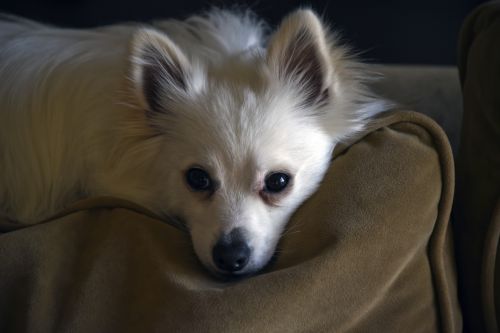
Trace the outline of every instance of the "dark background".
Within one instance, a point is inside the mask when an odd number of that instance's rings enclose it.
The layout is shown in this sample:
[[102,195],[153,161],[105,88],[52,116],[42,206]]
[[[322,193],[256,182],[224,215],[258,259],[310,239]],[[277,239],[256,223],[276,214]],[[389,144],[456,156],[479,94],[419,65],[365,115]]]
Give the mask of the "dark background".
[[362,52],[362,58],[369,62],[396,63],[442,64],[455,65],[458,36],[462,22],[468,13],[485,0],[458,0],[368,1],[345,0],[301,1],[269,1],[264,0],[246,1],[204,0],[200,1],[188,0],[175,1],[157,0],[113,0],[109,1],[89,0],[0,0],[0,11],[11,13],[54,24],[73,27],[89,27],[131,20],[142,21],[170,17],[181,18],[208,8],[213,5],[226,7],[238,4],[252,9],[275,26],[286,13],[300,6],[305,6],[313,8],[358,51]]

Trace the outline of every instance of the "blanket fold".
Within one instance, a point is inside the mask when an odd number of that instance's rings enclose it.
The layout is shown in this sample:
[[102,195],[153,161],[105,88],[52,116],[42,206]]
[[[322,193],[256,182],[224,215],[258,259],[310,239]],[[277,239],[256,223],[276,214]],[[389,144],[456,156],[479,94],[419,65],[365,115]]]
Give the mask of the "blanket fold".
[[453,193],[453,165],[451,151],[445,135],[433,121],[419,114],[408,112],[395,112],[380,119],[367,135],[336,150],[334,160],[320,188],[294,215],[279,245],[276,261],[261,274],[238,281],[220,281],[209,275],[198,262],[192,250],[189,235],[131,203],[111,198],[93,198],[79,203],[53,219],[30,227],[18,228],[9,221],[0,221],[0,312],[0,332],[328,332],[461,332],[461,316],[457,299],[448,223]]

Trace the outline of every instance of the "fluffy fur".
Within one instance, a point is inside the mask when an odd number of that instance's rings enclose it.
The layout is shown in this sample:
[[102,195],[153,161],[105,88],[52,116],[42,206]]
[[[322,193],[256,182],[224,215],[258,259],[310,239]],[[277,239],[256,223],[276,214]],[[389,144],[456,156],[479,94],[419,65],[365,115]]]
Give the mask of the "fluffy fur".
[[[268,262],[291,214],[318,186],[329,164],[332,150],[340,140],[362,130],[369,117],[382,110],[385,105],[371,96],[364,86],[366,72],[329,33],[318,17],[311,10],[298,10],[285,18],[276,31],[267,38],[266,26],[251,14],[214,10],[202,16],[193,16],[184,21],[171,20],[159,22],[149,27],[122,25],[89,30],[62,29],[22,20],[4,18],[0,23],[0,144],[0,213],[10,218],[30,225],[51,216],[79,198],[106,195],[124,198],[143,205],[163,217],[175,216],[181,218],[190,232],[195,252],[203,264],[214,273],[225,273],[214,263],[213,248],[218,240],[238,229],[251,251],[248,265],[232,274],[246,274],[256,272]],[[212,193],[192,191],[186,183],[185,171],[194,166],[205,169],[217,185]],[[291,183],[283,193],[271,194],[264,190],[266,174],[282,170],[291,176]]]

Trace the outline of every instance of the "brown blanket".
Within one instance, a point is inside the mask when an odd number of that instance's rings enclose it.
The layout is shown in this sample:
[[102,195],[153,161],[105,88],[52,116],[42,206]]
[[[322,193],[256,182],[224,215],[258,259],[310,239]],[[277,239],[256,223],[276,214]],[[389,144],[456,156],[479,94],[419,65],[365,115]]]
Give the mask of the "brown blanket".
[[265,273],[237,282],[218,281],[205,272],[193,255],[188,235],[130,203],[108,198],[91,199],[79,203],[59,217],[40,224],[24,228],[7,221],[0,221],[0,300],[0,332],[359,332],[461,332],[461,317],[457,302],[454,271],[451,259],[448,222],[453,192],[453,165],[449,145],[443,133],[434,122],[416,113],[395,113],[382,119],[371,133],[355,143],[337,148],[335,159],[319,191],[299,209],[280,245],[278,259]]

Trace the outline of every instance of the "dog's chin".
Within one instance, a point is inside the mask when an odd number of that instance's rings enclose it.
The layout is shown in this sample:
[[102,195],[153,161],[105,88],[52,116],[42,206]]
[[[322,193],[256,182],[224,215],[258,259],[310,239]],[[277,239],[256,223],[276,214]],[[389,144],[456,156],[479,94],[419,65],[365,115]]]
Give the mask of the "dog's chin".
[[241,271],[230,273],[221,271],[213,267],[208,265],[202,264],[208,271],[212,276],[219,280],[223,282],[237,282],[257,275],[271,271],[274,264],[278,256],[278,252],[274,252],[273,254],[266,263],[255,268],[245,269]]
[[259,271],[253,271],[238,273],[240,272],[232,273],[227,273],[214,270],[210,269],[209,271],[212,275],[214,277],[222,282],[237,282],[245,279],[255,275],[259,273]]
[[211,275],[217,279],[222,281],[229,282],[237,281],[245,279],[254,276],[258,274],[262,271],[262,268],[254,268],[244,269],[240,271],[232,272],[226,272],[218,269],[211,265],[207,265],[202,262],[202,265],[206,270]]

